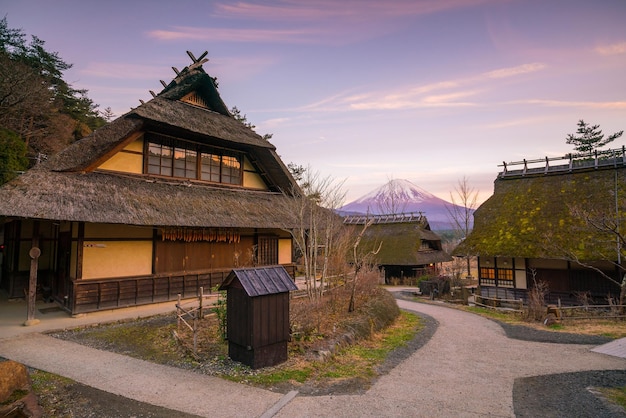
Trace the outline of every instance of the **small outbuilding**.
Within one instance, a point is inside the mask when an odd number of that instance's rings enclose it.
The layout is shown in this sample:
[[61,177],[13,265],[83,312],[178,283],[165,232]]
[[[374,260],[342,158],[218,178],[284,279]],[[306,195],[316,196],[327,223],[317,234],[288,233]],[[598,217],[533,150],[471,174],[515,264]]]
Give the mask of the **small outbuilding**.
[[298,290],[293,280],[283,266],[270,266],[265,267],[234,269],[227,277],[218,290],[227,290],[227,335],[229,343],[229,357],[255,369],[275,365],[287,360],[287,346],[289,338],[289,291]]
[[376,262],[379,268],[384,271],[385,281],[388,285],[392,283],[394,278],[402,282],[406,279],[415,278],[426,275],[438,276],[440,263],[451,261],[452,257],[443,250],[441,239],[435,232],[431,231],[427,218],[421,213],[399,213],[397,214],[371,215],[354,215],[344,217],[344,225],[355,225],[358,231],[368,222],[372,222],[362,235],[361,247],[365,253],[379,249],[376,255]]

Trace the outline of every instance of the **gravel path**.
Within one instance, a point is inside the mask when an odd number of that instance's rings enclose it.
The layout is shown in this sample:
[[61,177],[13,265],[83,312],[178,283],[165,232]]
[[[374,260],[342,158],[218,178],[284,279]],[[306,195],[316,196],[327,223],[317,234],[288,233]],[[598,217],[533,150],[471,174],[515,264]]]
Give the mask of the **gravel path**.
[[[620,416],[616,411],[600,410],[598,404],[594,404],[592,412],[576,405],[588,402],[588,398],[581,396],[581,371],[593,371],[601,384],[617,384],[626,372],[626,360],[591,352],[591,344],[573,344],[570,336],[560,337],[570,340],[568,344],[527,341],[509,338],[498,323],[469,313],[441,306],[397,300],[401,308],[429,316],[438,327],[432,337],[416,351],[379,379],[365,395],[297,397],[278,413],[278,417],[350,417],[354,416],[417,417],[438,417],[457,416],[461,417],[564,416],[588,417],[607,416]],[[557,374],[565,378],[560,383],[563,393],[554,392],[549,389]],[[546,394],[540,401],[528,402],[539,389]],[[549,411],[556,411],[556,415],[546,415]]]
[[623,386],[626,381],[626,359],[591,352],[590,348],[605,341],[593,342],[571,334],[549,334],[524,327],[505,326],[473,314],[438,305],[398,300],[399,307],[418,313],[426,320],[426,329],[405,349],[396,351],[383,367],[384,374],[364,393],[291,397],[170,367],[158,365],[56,339],[39,334],[29,334],[16,338],[0,339],[0,355],[17,360],[34,367],[64,375],[87,385],[154,405],[200,416],[225,417],[255,416],[300,417],[352,417],[356,416],[413,417],[538,417],[612,417],[625,416],[622,411],[616,411],[586,389],[590,386]]

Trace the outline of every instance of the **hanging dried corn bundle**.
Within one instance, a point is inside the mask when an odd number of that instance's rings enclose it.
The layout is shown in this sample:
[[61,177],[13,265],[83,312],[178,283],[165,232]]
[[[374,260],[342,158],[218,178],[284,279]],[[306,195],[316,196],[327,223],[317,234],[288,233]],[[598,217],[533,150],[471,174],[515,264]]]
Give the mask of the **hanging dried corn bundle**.
[[193,242],[201,241],[212,242],[240,243],[240,235],[238,231],[233,229],[211,228],[199,228],[177,227],[167,227],[161,229],[162,240]]

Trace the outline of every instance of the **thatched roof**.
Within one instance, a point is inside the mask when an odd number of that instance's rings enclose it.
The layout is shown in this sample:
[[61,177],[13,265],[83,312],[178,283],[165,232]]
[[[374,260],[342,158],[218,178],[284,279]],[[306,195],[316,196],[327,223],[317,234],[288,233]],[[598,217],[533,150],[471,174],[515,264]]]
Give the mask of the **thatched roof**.
[[180,100],[190,91],[195,91],[199,93],[208,107],[213,111],[221,114],[227,116],[231,115],[226,105],[222,100],[212,79],[206,80],[207,75],[201,66],[202,62],[196,62],[196,64],[186,68],[181,71],[174,80],[167,85],[158,95],[173,101]]
[[[494,194],[475,211],[473,232],[454,251],[454,255],[466,255],[542,258],[571,258],[572,254],[582,260],[616,259],[615,236],[600,233],[588,226],[577,212],[577,208],[589,214],[589,209],[598,209],[609,217],[614,217],[616,206],[616,190],[621,214],[624,210],[624,198],[626,191],[626,168],[621,165],[614,168],[594,169],[552,174],[543,174],[511,177],[499,176],[495,183]],[[626,225],[622,225],[622,234],[626,232]]]
[[83,174],[79,173],[56,172],[38,168],[34,168],[1,188],[0,214],[7,217],[123,224],[154,226],[181,226],[198,227],[281,228],[290,222],[277,209],[289,198],[283,194],[212,187],[201,183],[192,183],[157,181],[142,178],[138,176],[126,176],[97,172]]
[[[360,247],[364,251],[369,251],[377,249],[379,244],[382,243],[379,253],[375,257],[378,263],[382,265],[401,265],[405,266],[426,265],[441,262],[450,261],[451,257],[441,248],[441,238],[433,232],[424,228],[417,222],[374,224],[368,227],[362,239]],[[421,241],[428,241],[432,249],[421,249]]]
[[193,106],[183,102],[170,100],[160,96],[132,110],[124,117],[131,118],[140,118],[146,121],[150,128],[159,132],[166,131],[173,131],[189,135],[193,139],[201,139],[206,136],[224,141],[223,146],[244,146],[276,149],[273,145],[239,121],[230,116],[226,116],[201,107]]
[[[154,99],[134,109],[83,139],[72,144],[55,156],[0,188],[0,216],[43,219],[167,226],[279,227],[284,224],[275,209],[287,195],[299,188],[272,144],[231,116],[216,90],[211,77],[197,64],[185,69]],[[126,142],[142,132],[154,132],[200,143],[244,152],[256,167],[270,188],[271,192],[249,191],[238,188],[226,188],[178,179],[165,180],[138,175],[124,175],[94,171],[98,165],[122,147]],[[191,92],[195,94],[202,106],[178,100]]]
[[144,121],[140,119],[121,117],[95,131],[90,135],[82,139],[71,144],[66,148],[51,158],[45,165],[48,169],[56,171],[83,171],[94,160],[113,149],[126,138],[135,132],[143,130]]

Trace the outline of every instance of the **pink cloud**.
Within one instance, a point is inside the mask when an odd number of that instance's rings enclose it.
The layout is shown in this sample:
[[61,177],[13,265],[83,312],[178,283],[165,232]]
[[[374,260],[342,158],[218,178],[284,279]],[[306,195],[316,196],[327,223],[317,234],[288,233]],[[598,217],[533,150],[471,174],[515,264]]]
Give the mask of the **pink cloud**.
[[[268,4],[241,1],[233,3],[222,2],[217,4],[212,15],[223,27],[177,27],[148,31],[148,36],[155,39],[167,41],[187,40],[249,42],[310,43],[322,43],[345,44],[391,32],[397,29],[399,20],[407,21],[411,17],[441,12],[461,8],[468,8],[486,3],[502,2],[507,0],[395,0],[383,2],[376,0],[347,0],[339,2],[332,0],[313,0],[306,2],[294,0],[283,0]],[[233,22],[240,24],[245,21],[247,28],[233,28]],[[366,25],[368,30],[361,30],[353,25]],[[272,22],[272,28],[264,27],[268,22]]]
[[220,28],[177,27],[175,27],[171,30],[156,30],[148,32],[148,36],[155,39],[168,41],[185,40],[214,41],[251,42],[292,42],[305,40],[314,36],[316,31],[309,29],[242,29]]
[[626,54],[626,42],[617,43],[608,45],[599,46],[595,49],[597,53],[603,55],[615,55]]
[[501,3],[503,0],[391,0],[383,2],[379,0],[344,0],[340,2],[333,0],[312,0],[305,2],[294,0],[277,1],[270,5],[242,1],[234,3],[220,3],[216,5],[216,16],[243,18],[275,20],[292,19],[309,21],[320,19],[349,19],[364,20],[422,15],[430,14],[455,9],[466,8],[487,3]]

